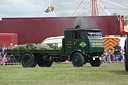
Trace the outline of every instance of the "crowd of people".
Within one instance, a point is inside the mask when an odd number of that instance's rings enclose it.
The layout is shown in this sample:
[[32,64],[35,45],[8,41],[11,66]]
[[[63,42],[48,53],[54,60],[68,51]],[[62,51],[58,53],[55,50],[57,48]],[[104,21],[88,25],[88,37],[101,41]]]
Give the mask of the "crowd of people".
[[0,45],[0,65],[6,65],[4,64],[8,65],[19,64],[18,60],[14,57],[16,56],[11,55],[8,55],[5,53],[4,52],[6,48],[5,49],[5,45],[4,43],[1,47]]
[[119,62],[124,62],[124,49],[121,49],[121,45],[120,47],[119,44],[116,44],[114,47],[109,50],[105,51],[103,55],[104,55],[104,63],[115,63],[121,61]]

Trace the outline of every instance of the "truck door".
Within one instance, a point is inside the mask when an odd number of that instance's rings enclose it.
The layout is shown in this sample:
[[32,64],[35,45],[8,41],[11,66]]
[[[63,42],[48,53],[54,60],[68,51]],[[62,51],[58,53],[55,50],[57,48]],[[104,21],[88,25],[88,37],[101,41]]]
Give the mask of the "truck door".
[[76,50],[77,50],[77,32],[75,31],[68,31],[70,32],[66,32],[65,35],[65,52],[67,53],[71,53]]
[[85,31],[79,31],[78,33],[78,37],[77,42],[78,50],[80,50],[85,52],[89,51],[87,50],[88,48],[88,39],[85,33]]

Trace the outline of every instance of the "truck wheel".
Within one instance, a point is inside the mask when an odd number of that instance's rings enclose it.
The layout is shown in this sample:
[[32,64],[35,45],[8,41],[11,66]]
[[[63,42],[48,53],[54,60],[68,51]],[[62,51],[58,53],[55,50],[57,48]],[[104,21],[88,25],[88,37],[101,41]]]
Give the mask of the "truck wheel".
[[94,59],[96,60],[91,59],[90,62],[91,66],[95,67],[99,67],[101,64],[101,60],[100,62],[99,58]]
[[50,66],[54,63],[51,61],[46,61],[46,67],[52,67]]
[[128,38],[126,38],[125,43],[125,49],[124,47],[125,51],[125,70],[128,71]]
[[38,62],[38,66],[41,67],[45,67],[45,62],[44,61],[40,62],[42,61]]
[[72,57],[72,63],[74,67],[82,67],[84,63],[84,58],[82,54],[77,52],[78,53],[74,53]]
[[25,67],[35,67],[37,63],[36,62],[33,58],[33,56],[31,54],[27,53],[25,53],[22,57],[22,66]]
[[41,67],[45,67],[45,62],[40,56],[37,61],[38,66]]
[[41,59],[38,61],[38,66],[41,67],[50,67],[51,66],[53,62],[51,61],[49,61]]

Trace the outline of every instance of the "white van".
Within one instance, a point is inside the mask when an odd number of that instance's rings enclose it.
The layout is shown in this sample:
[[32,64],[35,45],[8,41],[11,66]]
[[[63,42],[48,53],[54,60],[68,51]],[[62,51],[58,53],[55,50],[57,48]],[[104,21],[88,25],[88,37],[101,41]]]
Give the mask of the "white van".
[[63,40],[64,36],[57,36],[55,37],[50,37],[45,39],[41,44],[46,44],[50,46],[51,48],[54,43],[58,48],[62,46],[62,38]]

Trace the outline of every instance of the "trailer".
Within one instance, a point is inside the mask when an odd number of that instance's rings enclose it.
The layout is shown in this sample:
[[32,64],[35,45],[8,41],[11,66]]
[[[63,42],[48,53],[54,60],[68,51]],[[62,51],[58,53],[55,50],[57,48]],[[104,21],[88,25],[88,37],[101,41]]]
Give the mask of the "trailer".
[[[102,57],[100,56],[103,54],[104,50],[104,46],[103,41],[102,34],[100,29],[91,29],[73,28],[71,29],[66,29],[64,32],[64,37],[62,40],[62,47],[60,48],[54,48],[55,46],[49,49],[43,48],[45,47],[41,45],[43,44],[35,44],[29,43],[24,45],[25,48],[21,48],[23,47],[23,45],[15,46],[8,47],[5,51],[8,55],[13,55],[18,56],[19,60],[21,60],[22,66],[25,67],[35,67],[38,63],[38,66],[43,67],[49,67],[51,66],[53,62],[63,62],[67,60],[72,61],[73,66],[76,67],[81,67],[88,62],[93,66],[100,66],[101,64]],[[17,48],[19,49],[16,49]]]
[[0,45],[1,47],[4,43],[6,48],[7,47],[11,45],[9,44],[17,45],[18,43],[18,34],[14,33],[0,33]]

